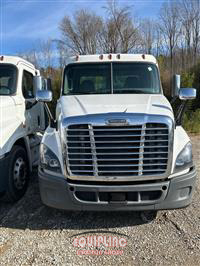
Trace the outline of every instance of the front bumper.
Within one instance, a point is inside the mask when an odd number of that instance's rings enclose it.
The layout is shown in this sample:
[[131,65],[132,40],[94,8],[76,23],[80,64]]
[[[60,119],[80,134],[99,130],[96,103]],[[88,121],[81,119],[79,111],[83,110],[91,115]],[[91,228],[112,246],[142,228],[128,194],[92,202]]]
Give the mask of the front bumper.
[[127,185],[121,185],[117,184],[109,185],[81,184],[76,184],[68,181],[64,178],[48,175],[39,168],[39,181],[41,198],[44,204],[57,209],[73,210],[102,211],[125,211],[158,210],[182,208],[188,206],[192,200],[192,195],[194,190],[196,177],[196,169],[192,167],[188,173],[174,178],[170,180],[167,180],[154,183],[150,183]]

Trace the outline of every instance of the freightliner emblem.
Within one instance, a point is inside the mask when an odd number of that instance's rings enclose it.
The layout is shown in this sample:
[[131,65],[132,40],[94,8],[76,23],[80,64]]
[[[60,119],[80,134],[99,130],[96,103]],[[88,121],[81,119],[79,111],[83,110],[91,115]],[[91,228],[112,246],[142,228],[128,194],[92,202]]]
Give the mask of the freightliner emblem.
[[127,125],[130,123],[125,119],[109,119],[105,122],[108,124],[115,125]]

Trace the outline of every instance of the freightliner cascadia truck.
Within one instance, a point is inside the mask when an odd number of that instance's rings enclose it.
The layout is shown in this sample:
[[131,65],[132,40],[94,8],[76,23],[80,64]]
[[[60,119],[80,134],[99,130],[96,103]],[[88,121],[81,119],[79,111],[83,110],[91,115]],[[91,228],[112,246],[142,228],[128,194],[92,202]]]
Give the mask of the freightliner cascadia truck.
[[[64,67],[61,93],[56,110],[56,119],[52,120],[43,137],[40,149],[39,182],[41,196],[43,203],[51,207],[68,210],[119,211],[123,210],[143,211],[181,208],[190,205],[195,185],[196,172],[192,157],[192,147],[190,139],[181,124],[181,115],[185,101],[196,98],[196,90],[192,88],[180,88],[180,79],[176,78],[175,94],[182,102],[176,114],[163,92],[157,60],[153,56],[138,54],[105,54],[101,55],[86,55],[73,57],[69,63]],[[37,100],[43,102],[50,102],[52,97],[51,92],[39,90],[37,94]]]
[[[45,83],[40,76],[40,72],[29,62],[21,58],[13,56],[0,56],[0,193],[1,199],[11,202],[19,200],[24,194],[27,188],[30,174],[32,167],[38,163],[39,159],[39,146],[41,139],[41,134],[37,134],[37,132],[41,132],[45,130],[46,121],[45,116],[44,104],[36,102],[36,94],[37,86],[41,88],[45,88]],[[44,86],[43,86],[39,83],[44,83]]]

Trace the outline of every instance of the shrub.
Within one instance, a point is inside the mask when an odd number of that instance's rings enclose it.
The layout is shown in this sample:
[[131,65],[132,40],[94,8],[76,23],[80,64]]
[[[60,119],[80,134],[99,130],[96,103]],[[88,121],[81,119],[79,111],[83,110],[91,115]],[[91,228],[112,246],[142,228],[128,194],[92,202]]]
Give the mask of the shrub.
[[186,88],[192,88],[193,86],[195,76],[194,73],[184,72],[181,74],[181,87]]
[[192,112],[188,113],[190,112],[184,114],[183,121],[183,126],[185,129],[186,130],[191,133],[200,133],[200,109],[195,110],[197,111]]

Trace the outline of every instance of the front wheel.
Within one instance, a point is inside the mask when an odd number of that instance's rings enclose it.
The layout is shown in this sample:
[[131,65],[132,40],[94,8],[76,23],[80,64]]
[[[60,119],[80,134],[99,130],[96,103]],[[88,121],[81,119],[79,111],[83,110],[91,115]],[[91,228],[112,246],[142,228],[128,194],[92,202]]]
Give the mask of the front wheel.
[[26,152],[21,146],[14,146],[11,152],[9,163],[8,162],[7,188],[2,199],[7,202],[15,202],[22,198],[26,191],[28,186],[29,180],[29,167]]

